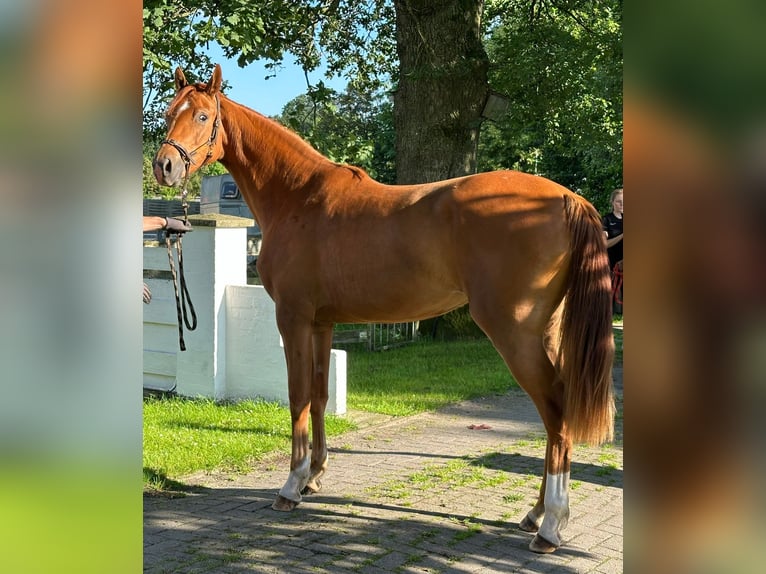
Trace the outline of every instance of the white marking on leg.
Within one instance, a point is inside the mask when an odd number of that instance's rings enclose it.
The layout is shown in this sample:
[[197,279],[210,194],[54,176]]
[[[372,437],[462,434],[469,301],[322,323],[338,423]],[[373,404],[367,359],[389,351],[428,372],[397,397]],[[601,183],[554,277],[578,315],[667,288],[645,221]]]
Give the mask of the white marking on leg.
[[290,471],[287,481],[279,492],[279,495],[295,502],[300,502],[302,499],[301,492],[308,482],[310,470],[310,460],[307,455],[296,468]]
[[561,543],[560,531],[564,529],[568,523],[569,513],[569,496],[568,492],[569,482],[569,472],[557,474],[547,474],[544,504],[545,506],[545,515],[541,526],[538,533],[543,538],[558,547]]

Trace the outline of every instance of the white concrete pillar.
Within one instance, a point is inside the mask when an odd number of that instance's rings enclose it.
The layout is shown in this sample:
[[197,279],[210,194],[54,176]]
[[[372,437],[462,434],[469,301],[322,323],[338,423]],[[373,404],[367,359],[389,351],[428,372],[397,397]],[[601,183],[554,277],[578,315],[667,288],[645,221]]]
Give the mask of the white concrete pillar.
[[184,235],[183,242],[184,270],[190,297],[195,308],[198,322],[195,332],[184,329],[186,351],[177,353],[177,393],[187,396],[203,396],[221,399],[226,398],[226,327],[225,290],[227,285],[247,285],[246,264],[247,228],[255,223],[250,219],[220,214],[189,215],[193,231]]

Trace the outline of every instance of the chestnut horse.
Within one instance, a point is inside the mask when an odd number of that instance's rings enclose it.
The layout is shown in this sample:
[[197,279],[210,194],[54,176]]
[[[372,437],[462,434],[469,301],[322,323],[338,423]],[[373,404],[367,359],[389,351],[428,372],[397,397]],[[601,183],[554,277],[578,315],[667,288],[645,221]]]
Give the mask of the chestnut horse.
[[[233,176],[262,231],[264,244],[256,265],[265,288],[275,302],[277,323],[284,342],[292,423],[292,450],[289,475],[272,506],[275,510],[292,511],[306,494],[318,491],[329,460],[323,416],[328,398],[328,369],[334,323],[414,321],[438,316],[468,303],[471,316],[491,340],[515,378],[535,403],[547,432],[545,468],[538,501],[519,525],[523,530],[537,533],[529,547],[536,552],[551,552],[561,544],[560,531],[568,522],[570,454],[573,442],[599,443],[612,438],[614,413],[611,372],[613,355],[610,272],[599,214],[587,201],[548,179],[512,171],[485,173],[422,185],[384,185],[371,179],[362,169],[329,161],[288,129],[221,94],[222,72],[217,64],[208,83],[189,84],[180,68],[175,71],[176,94],[166,113],[168,132],[153,161],[154,174],[160,185],[177,186],[202,165],[219,160]],[[309,415],[312,423],[312,447],[308,435]]]

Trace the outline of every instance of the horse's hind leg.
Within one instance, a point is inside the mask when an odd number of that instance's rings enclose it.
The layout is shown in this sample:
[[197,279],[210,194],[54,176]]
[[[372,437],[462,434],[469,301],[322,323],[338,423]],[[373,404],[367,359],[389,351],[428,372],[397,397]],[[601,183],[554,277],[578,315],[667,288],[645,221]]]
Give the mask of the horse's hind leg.
[[563,419],[563,388],[545,347],[543,335],[535,333],[509,320],[501,320],[497,314],[477,317],[474,313],[475,320],[486,332],[502,356],[517,381],[533,400],[541,417],[547,433],[547,444],[543,479],[538,501],[521,522],[520,527],[524,530],[537,533],[530,545],[532,551],[545,553],[554,551],[562,542],[560,532],[567,525],[569,514],[568,484],[569,480],[571,442],[566,435]]
[[320,477],[324,474],[328,465],[328,454],[325,425],[325,411],[328,400],[328,380],[332,338],[332,324],[320,326],[315,328],[313,338],[313,356],[314,360],[311,387],[311,405],[310,409],[312,425],[312,443],[311,462],[309,479],[303,491],[303,495],[316,492],[321,489]]
[[567,526],[569,514],[569,479],[571,442],[566,434],[563,422],[563,388],[549,359],[543,348],[541,338],[534,338],[526,343],[524,336],[516,338],[510,346],[514,349],[512,358],[506,359],[516,379],[531,397],[539,412],[547,433],[547,442],[543,478],[538,501],[521,522],[520,527],[525,530],[538,532],[529,547],[534,551],[544,553],[554,551],[562,542],[560,532]]
[[547,484],[546,484],[548,461],[550,458],[550,441],[546,446],[545,462],[541,485],[537,502],[519,523],[519,528],[527,532],[534,533],[538,532],[545,513],[544,496]]
[[569,515],[569,498],[568,494],[569,484],[571,443],[566,437],[557,437],[552,439],[549,432],[545,461],[545,469],[538,501],[534,507],[524,518],[519,525],[522,530],[538,533],[530,544],[530,549],[536,552],[545,553],[553,552],[562,542],[560,531],[567,526]]

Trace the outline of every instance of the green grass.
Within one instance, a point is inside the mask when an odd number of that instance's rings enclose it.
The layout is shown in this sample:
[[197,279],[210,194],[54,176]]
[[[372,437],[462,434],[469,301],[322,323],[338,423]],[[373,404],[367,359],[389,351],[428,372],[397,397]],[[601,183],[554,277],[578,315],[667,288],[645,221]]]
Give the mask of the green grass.
[[[234,403],[217,403],[208,399],[187,399],[181,398],[151,399],[143,401],[143,457],[145,486],[161,489],[176,486],[174,479],[201,470],[216,470],[236,472],[246,472],[253,463],[267,454],[279,450],[288,451],[290,444],[290,414],[288,409],[275,403],[251,400]],[[354,428],[353,422],[337,417],[327,416],[327,434],[333,436]]]
[[435,409],[458,401],[505,392],[515,384],[506,366],[490,342],[485,339],[440,343],[420,342],[381,353],[351,352],[348,358],[348,408],[397,416],[406,416]]
[[[235,473],[244,472],[265,455],[277,451],[288,452],[290,447],[290,415],[288,409],[275,403],[252,401],[219,404],[211,400],[174,398],[157,399],[149,398],[144,401],[143,453],[144,483],[150,489],[183,490],[182,477],[201,470],[216,470]],[[379,353],[351,351],[348,358],[348,408],[402,416],[435,409],[452,402],[506,391],[514,383],[507,369],[488,340],[474,340],[437,344],[419,343]],[[327,416],[327,435],[334,436],[354,428],[353,422],[343,418]]]
[[469,485],[477,489],[492,488],[508,482],[509,478],[507,473],[489,468],[485,465],[492,460],[488,457],[462,457],[442,464],[430,464],[402,479],[391,479],[379,485],[368,487],[365,491],[375,497],[383,500],[396,501],[400,505],[405,505],[411,497],[423,492],[431,491],[438,488],[445,490]]
[[465,530],[459,530],[454,533],[452,541],[448,543],[449,546],[453,546],[460,541],[465,540],[481,532],[482,528],[480,524],[473,522],[469,519],[459,519],[455,517],[450,517],[450,521],[466,528]]

